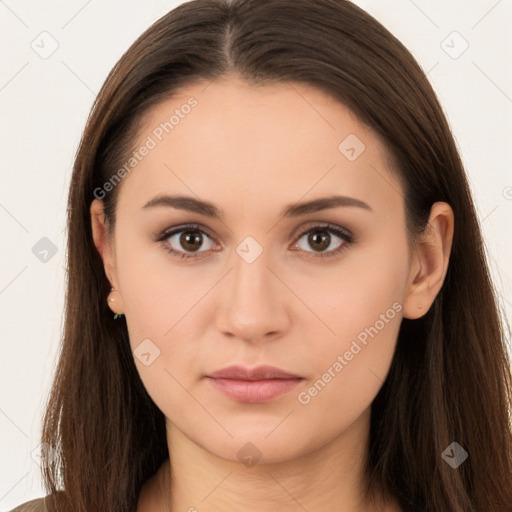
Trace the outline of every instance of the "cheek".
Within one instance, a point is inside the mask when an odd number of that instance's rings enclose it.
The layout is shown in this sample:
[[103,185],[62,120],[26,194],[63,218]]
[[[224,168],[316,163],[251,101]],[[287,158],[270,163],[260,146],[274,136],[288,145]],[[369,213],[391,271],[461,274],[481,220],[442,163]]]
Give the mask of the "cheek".
[[393,297],[389,294],[383,293],[366,301],[361,297],[352,297],[356,305],[349,306],[335,318],[329,319],[338,336],[330,338],[328,342],[316,345],[310,355],[311,374],[315,376],[298,392],[297,399],[298,406],[312,423],[310,427],[323,433],[327,437],[347,428],[368,409],[384,383],[392,362],[402,316],[402,304],[398,301],[392,301]]
[[[316,409],[326,419],[330,417],[339,419],[340,415],[357,415],[370,405],[383,383],[391,366],[402,316],[402,305],[407,277],[407,248],[404,240],[397,240],[390,246],[376,244],[373,250],[362,251],[352,258],[348,258],[333,271],[323,286],[308,294],[309,304],[332,332],[310,347],[311,356],[310,365],[315,378],[298,401],[312,411]],[[341,408],[329,408],[330,403],[337,403]],[[308,339],[315,340],[312,330]]]
[[117,265],[118,277],[123,293],[123,308],[128,329],[130,344],[136,365],[142,380],[150,395],[159,406],[159,400],[179,400],[173,405],[178,406],[183,389],[180,385],[186,386],[191,375],[197,374],[199,345],[197,331],[201,329],[196,318],[204,309],[202,300],[215,281],[211,271],[202,270],[200,276],[196,266],[177,265],[170,260],[171,256],[157,244],[144,244],[128,235],[118,237]]
[[186,315],[193,305],[199,301],[206,291],[206,286],[209,282],[208,275],[204,272],[200,275],[193,266],[180,265],[157,243],[143,243],[135,237],[126,236],[118,241],[118,258],[117,263],[120,286],[123,291],[123,308],[134,336],[154,336],[161,339]]
[[[191,280],[184,277],[182,272],[168,264],[150,264],[149,253],[142,250],[138,252],[132,243],[125,256],[119,259],[118,263],[121,286],[123,290],[123,307],[129,335],[129,340],[135,364],[146,391],[160,410],[168,413],[174,411],[184,411],[190,408],[190,398],[185,390],[189,385],[188,378],[196,372],[198,347],[195,341],[198,337],[189,331],[193,314],[192,307],[204,294],[200,286],[190,286]],[[161,261],[164,262],[165,252],[163,256]]]
[[[400,323],[402,304],[408,276],[408,254],[405,240],[398,239],[388,243],[384,237],[369,247],[349,251],[342,259],[327,270],[319,268],[314,274],[302,272],[300,276],[295,278],[297,294],[308,299],[307,303],[329,330],[324,329],[325,334],[321,346],[331,356],[333,352],[339,352],[349,348],[351,341],[359,337],[364,342],[366,329],[376,325],[380,333],[393,330],[387,327]],[[311,323],[321,327],[317,319],[310,315]]]

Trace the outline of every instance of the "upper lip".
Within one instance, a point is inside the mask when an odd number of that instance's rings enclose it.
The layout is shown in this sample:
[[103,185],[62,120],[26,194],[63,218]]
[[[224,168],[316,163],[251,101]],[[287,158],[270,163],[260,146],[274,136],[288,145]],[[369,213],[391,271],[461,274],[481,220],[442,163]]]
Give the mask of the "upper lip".
[[236,365],[224,368],[207,375],[209,377],[214,378],[218,378],[242,380],[254,381],[258,380],[275,379],[297,379],[302,378],[298,375],[292,374],[276,367],[268,366],[261,366],[253,368],[248,368]]

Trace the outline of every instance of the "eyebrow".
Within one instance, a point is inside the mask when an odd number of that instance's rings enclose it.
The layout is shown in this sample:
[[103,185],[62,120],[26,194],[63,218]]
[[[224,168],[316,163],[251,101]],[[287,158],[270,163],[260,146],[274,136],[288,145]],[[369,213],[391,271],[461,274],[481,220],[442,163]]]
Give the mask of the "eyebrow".
[[[224,212],[219,208],[210,202],[197,199],[189,196],[175,195],[158,195],[145,204],[142,209],[148,209],[158,207],[170,207],[176,209],[184,210],[220,220],[224,219]],[[345,196],[334,195],[305,202],[298,203],[286,206],[281,213],[282,217],[287,218],[298,217],[303,215],[337,207],[356,207],[370,211],[374,210],[366,203],[358,199]]]

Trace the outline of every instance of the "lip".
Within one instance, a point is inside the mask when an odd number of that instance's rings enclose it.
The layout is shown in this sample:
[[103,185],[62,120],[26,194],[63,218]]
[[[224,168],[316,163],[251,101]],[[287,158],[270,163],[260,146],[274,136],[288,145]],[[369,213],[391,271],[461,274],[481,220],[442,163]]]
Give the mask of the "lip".
[[279,368],[265,365],[256,367],[251,369],[238,365],[234,365],[219,370],[207,375],[209,378],[230,379],[253,381],[271,379],[299,379],[301,376],[287,372]]
[[213,387],[227,396],[234,400],[246,403],[261,403],[269,401],[281,395],[290,391],[298,385],[304,378],[272,366],[260,366],[252,369],[241,366],[231,366],[212,373],[206,376]]

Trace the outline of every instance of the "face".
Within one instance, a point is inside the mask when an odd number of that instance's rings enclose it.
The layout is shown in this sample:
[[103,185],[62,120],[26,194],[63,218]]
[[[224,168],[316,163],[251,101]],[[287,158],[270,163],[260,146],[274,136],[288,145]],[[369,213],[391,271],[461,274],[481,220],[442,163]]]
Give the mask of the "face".
[[[135,363],[149,394],[172,426],[203,448],[224,459],[237,461],[240,448],[257,451],[262,462],[282,461],[305,454],[337,439],[368,411],[390,368],[410,278],[411,264],[401,186],[391,169],[385,145],[342,104],[316,89],[302,84],[248,85],[233,76],[214,83],[190,86],[151,110],[145,117],[135,148],[148,147],[138,152],[137,163],[121,181],[114,239],[105,256],[106,269],[115,286],[117,307],[125,314]],[[236,365],[247,372],[215,373]],[[173,203],[162,196],[184,196],[189,199]],[[273,371],[251,374],[249,370],[272,366]],[[341,196],[325,205],[318,200]]]

